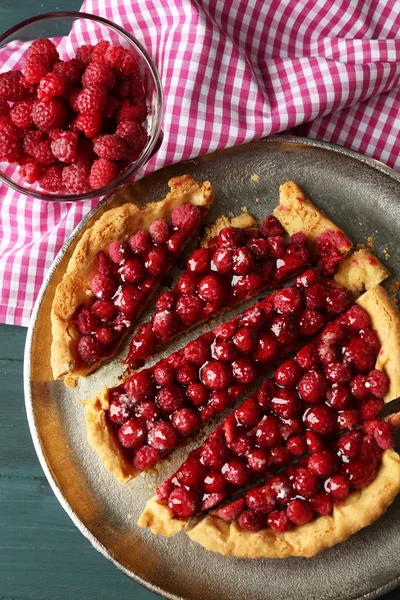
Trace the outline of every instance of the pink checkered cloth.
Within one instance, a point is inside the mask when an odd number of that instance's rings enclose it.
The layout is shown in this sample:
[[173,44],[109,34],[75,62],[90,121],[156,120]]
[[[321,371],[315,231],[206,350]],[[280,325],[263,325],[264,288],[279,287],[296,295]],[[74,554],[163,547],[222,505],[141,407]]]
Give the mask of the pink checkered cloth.
[[[164,141],[159,151],[143,171],[142,175],[169,164],[302,125],[306,135],[344,145],[373,157],[395,168],[400,168],[399,146],[400,108],[400,40],[398,36],[400,17],[397,0],[365,0],[361,2],[344,0],[174,0],[86,0],[82,11],[101,15],[123,26],[145,46],[158,66],[165,91]],[[2,184],[0,189],[1,209],[0,281],[0,322],[27,326],[35,299],[46,272],[67,237],[96,202],[70,203],[44,202],[19,195]],[[7,62],[11,69],[15,59],[0,54],[1,64]]]

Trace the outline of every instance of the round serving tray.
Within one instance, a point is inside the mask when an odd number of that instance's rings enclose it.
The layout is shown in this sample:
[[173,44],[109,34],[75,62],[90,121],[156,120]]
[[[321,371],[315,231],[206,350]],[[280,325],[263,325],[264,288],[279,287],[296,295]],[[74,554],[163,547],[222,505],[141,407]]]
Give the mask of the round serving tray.
[[[300,600],[347,600],[376,597],[400,584],[400,499],[374,524],[343,543],[311,559],[255,560],[228,558],[209,552],[191,541],[183,532],[168,541],[137,527],[137,520],[155,486],[174,470],[198,439],[179,449],[159,469],[158,475],[140,477],[130,485],[122,486],[109,474],[86,442],[83,405],[102,385],[114,383],[122,371],[120,356],[72,389],[52,380],[50,365],[50,311],[54,293],[76,244],[82,234],[105,210],[133,199],[139,204],[164,198],[170,177],[189,173],[199,181],[210,179],[215,190],[216,201],[208,219],[213,220],[220,214],[236,214],[246,209],[260,219],[277,205],[279,184],[292,179],[302,186],[311,199],[342,227],[355,244],[374,240],[376,254],[387,264],[396,279],[400,277],[400,176],[380,163],[341,147],[307,139],[275,136],[162,169],[124,189],[115,196],[104,200],[85,218],[62,248],[47,276],[35,305],[27,338],[24,370],[26,409],[31,432],[38,457],[56,496],[75,524],[97,549],[125,573],[153,591],[172,599],[203,600],[284,600],[290,597]],[[183,336],[178,345],[186,343]]]

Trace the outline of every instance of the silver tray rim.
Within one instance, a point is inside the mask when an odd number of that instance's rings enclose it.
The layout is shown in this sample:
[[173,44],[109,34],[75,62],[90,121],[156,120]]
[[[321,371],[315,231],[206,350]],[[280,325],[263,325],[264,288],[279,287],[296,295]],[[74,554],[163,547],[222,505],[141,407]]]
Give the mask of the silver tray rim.
[[[97,551],[101,553],[105,558],[126,575],[150,591],[170,600],[187,600],[184,596],[168,593],[160,587],[152,584],[120,564],[83,523],[67,501],[62,491],[57,484],[52,474],[41,445],[34,412],[32,392],[30,384],[31,356],[33,336],[37,319],[44,294],[56,269],[67,249],[91,218],[110,201],[112,194],[101,199],[99,203],[91,210],[77,226],[63,245],[53,262],[41,286],[32,312],[25,343],[23,373],[25,406],[29,428],[36,454],[49,484],[57,499],[74,524]],[[300,146],[307,146],[320,148],[344,155],[364,163],[400,183],[400,174],[390,167],[377,160],[342,146],[316,139],[278,134],[250,142],[250,144],[259,143],[260,147],[264,144],[280,142]],[[348,600],[372,600],[386,594],[400,585],[400,574],[386,584],[364,595],[351,598]],[[215,155],[223,154],[225,149],[211,153]],[[180,162],[190,165],[193,160]]]

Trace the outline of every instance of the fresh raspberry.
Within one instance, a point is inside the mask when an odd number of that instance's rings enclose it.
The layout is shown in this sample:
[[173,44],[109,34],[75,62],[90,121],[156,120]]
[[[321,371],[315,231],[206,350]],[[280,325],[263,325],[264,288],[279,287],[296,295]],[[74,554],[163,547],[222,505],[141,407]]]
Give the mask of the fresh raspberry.
[[[66,82],[70,84],[78,84],[81,79],[81,72],[79,62],[74,59],[66,62],[62,61],[55,64],[53,68],[53,73],[59,76]],[[60,93],[56,95],[61,95]]]
[[93,45],[83,45],[79,47],[78,48],[75,54],[77,60],[81,62],[86,65],[90,63],[93,49]]
[[83,162],[78,162],[76,163],[64,168],[62,172],[62,182],[63,184],[69,192],[77,194],[82,194],[90,191],[89,177],[90,173],[88,165]]
[[13,124],[6,121],[4,117],[2,117],[2,121],[0,129],[0,161],[15,162],[19,160],[21,152],[21,142],[18,130]]
[[147,106],[145,100],[141,99],[137,99],[135,100],[131,100],[130,113],[132,120],[137,121],[141,123],[146,119],[148,111]]
[[41,80],[37,92],[38,99],[42,101],[47,102],[54,97],[60,97],[64,95],[65,91],[65,82],[64,78],[60,75],[54,72],[46,74]]
[[114,86],[115,80],[115,74],[112,68],[106,64],[100,63],[90,63],[87,67],[82,77],[82,84],[84,88],[89,87],[93,85],[97,85],[104,89],[108,91]]
[[80,94],[83,90],[84,89],[79,86],[75,86],[77,87],[72,87],[70,91],[67,96],[67,100],[68,104],[75,112],[79,112],[79,108],[77,102]]
[[171,218],[173,227],[184,230],[195,230],[199,228],[201,223],[201,213],[198,207],[194,206],[188,203],[176,208],[172,211]]
[[130,89],[130,82],[128,78],[124,77],[117,77],[116,81],[112,90],[112,94],[117,98],[121,100],[127,97],[129,93]]
[[[91,50],[91,61],[95,63],[104,63],[104,56],[106,52],[110,45],[111,44],[107,41],[103,40],[94,46]],[[76,55],[77,57],[78,59],[78,55]]]
[[28,91],[22,83],[23,79],[22,73],[19,71],[8,71],[0,74],[0,98],[9,101],[15,102],[26,99],[28,95]]
[[78,116],[74,124],[74,129],[83,132],[87,138],[91,139],[100,133],[102,129],[103,121],[101,115],[94,113],[89,114],[82,114]]
[[54,192],[63,191],[64,187],[62,181],[62,171],[63,167],[59,164],[55,164],[48,167],[42,174],[39,179],[39,184],[41,188],[45,190],[50,192]]
[[32,126],[33,122],[32,117],[33,100],[27,100],[14,103],[11,109],[10,113],[11,119],[15,126],[20,128],[27,129]]
[[27,159],[25,159],[24,163],[20,166],[19,171],[20,176],[24,178],[28,182],[26,183],[32,184],[36,182],[41,174],[44,167],[34,160],[30,158]]
[[38,84],[41,80],[44,77],[48,74],[51,69],[51,64],[46,56],[38,54],[32,56],[26,60],[23,71],[26,81],[31,84]]
[[82,361],[88,364],[92,364],[100,358],[102,350],[101,345],[96,339],[88,335],[83,335],[79,340],[77,346],[77,351]]
[[52,99],[48,102],[35,101],[32,110],[32,116],[34,124],[42,131],[47,131],[51,129],[60,127],[63,125],[67,115],[65,105],[60,99]]
[[116,177],[118,172],[118,168],[116,164],[104,158],[99,159],[95,160],[91,168],[89,180],[90,185],[94,189],[98,189],[111,183]]
[[26,154],[33,155],[33,148],[43,139],[43,135],[41,131],[34,129],[36,130],[27,131],[23,138],[22,143],[23,149]]
[[129,97],[131,101],[133,101],[139,98],[141,98],[145,95],[145,91],[142,82],[139,77],[133,75],[130,80],[129,87]]
[[147,137],[147,133],[143,126],[136,122],[132,121],[128,121],[124,122],[120,122],[116,130],[116,135],[125,141],[129,147],[130,150],[142,150],[146,143]]
[[103,118],[108,119],[112,118],[115,112],[118,108],[120,104],[119,100],[113,96],[109,95],[107,97],[107,101],[106,106],[103,112]]
[[51,145],[50,140],[46,139],[48,140],[43,140],[33,146],[32,150],[32,154],[35,159],[45,165],[49,165],[53,163],[57,160],[53,153],[51,149]]
[[0,98],[0,117],[6,117],[6,118],[10,116],[10,107],[7,101]]
[[120,45],[110,45],[107,49],[104,55],[104,62],[122,73],[122,75],[127,76],[132,74],[138,70],[139,66],[136,60],[131,53]]
[[29,58],[35,55],[42,55],[46,56],[52,66],[59,59],[59,55],[57,50],[53,42],[46,38],[39,38],[33,42],[30,46],[28,50],[27,56]]
[[102,158],[106,158],[110,160],[119,160],[123,158],[126,152],[126,147],[125,142],[115,135],[111,134],[107,134],[105,135],[101,135],[95,138],[93,142],[93,146],[94,150],[98,156]]
[[71,131],[67,131],[60,134],[55,141],[51,142],[51,149],[55,157],[60,161],[64,163],[71,163],[75,161],[76,155],[76,151],[78,140],[78,133]]
[[116,113],[116,119],[117,123],[121,123],[125,121],[137,121],[141,122],[146,118],[146,114],[143,119],[138,118],[138,111],[137,106],[132,106],[127,99],[122,100],[119,108]]
[[93,85],[84,89],[79,95],[76,101],[76,104],[80,112],[85,114],[94,113],[101,114],[106,106],[107,100],[107,95],[105,90],[98,86]]

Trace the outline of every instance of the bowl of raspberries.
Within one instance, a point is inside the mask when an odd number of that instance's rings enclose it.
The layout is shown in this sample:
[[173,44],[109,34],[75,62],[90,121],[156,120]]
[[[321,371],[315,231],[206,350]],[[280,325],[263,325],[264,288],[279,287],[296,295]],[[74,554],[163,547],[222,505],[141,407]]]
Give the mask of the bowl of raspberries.
[[157,151],[162,139],[163,96],[160,78],[152,60],[140,43],[119,26],[103,18],[83,13],[68,12],[43,14],[23,22],[0,36],[0,179],[18,192],[44,200],[77,201],[109,194],[130,181],[138,170]]

